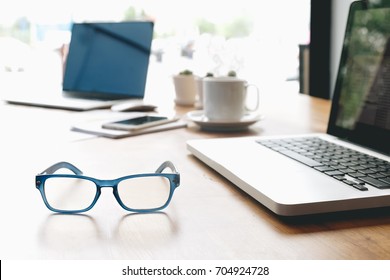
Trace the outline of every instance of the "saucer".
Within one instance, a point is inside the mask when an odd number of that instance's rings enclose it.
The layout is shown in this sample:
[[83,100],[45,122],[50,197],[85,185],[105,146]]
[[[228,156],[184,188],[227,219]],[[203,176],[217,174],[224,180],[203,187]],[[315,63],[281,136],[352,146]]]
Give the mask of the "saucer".
[[198,125],[204,130],[215,131],[227,131],[225,132],[242,130],[246,129],[251,125],[263,119],[263,116],[255,112],[251,113],[246,113],[240,120],[236,121],[214,121],[210,120],[204,115],[204,111],[200,110],[192,111],[187,113],[188,119],[192,121]]

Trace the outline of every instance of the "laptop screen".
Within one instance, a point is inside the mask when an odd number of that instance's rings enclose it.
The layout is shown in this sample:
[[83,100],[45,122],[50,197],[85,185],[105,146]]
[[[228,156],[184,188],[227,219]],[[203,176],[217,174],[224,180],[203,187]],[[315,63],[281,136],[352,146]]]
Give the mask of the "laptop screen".
[[390,7],[367,8],[362,2],[354,2],[351,6],[345,36],[337,80],[333,99],[332,110],[329,123],[328,133],[388,154],[390,150],[390,23]]
[[153,23],[145,21],[136,21],[132,22],[92,23],[75,23],[72,28],[72,33],[67,60],[63,84],[63,91],[79,92],[78,96],[82,96],[105,97],[109,99],[130,98],[142,98],[144,94],[149,62],[153,32]]

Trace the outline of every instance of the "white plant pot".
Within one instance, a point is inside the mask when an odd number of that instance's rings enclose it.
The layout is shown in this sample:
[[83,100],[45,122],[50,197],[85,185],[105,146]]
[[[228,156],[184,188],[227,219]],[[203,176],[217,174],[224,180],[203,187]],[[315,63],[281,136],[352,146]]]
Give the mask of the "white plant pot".
[[186,106],[192,106],[195,104],[197,93],[197,87],[194,75],[174,75],[173,78],[176,96],[175,102],[177,105]]

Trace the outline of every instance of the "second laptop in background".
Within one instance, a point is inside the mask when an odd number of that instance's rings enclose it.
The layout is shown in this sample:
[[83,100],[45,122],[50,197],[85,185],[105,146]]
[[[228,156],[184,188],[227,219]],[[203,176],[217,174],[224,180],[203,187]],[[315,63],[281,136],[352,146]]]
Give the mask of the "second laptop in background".
[[66,62],[62,91],[51,91],[51,87],[45,88],[45,84],[28,86],[22,90],[15,86],[15,93],[12,88],[7,90],[5,100],[10,103],[81,111],[102,108],[107,108],[123,100],[132,99],[143,99],[145,91],[154,26],[153,22],[145,21],[130,21],[132,22],[86,23],[75,23],[72,28],[72,35]]

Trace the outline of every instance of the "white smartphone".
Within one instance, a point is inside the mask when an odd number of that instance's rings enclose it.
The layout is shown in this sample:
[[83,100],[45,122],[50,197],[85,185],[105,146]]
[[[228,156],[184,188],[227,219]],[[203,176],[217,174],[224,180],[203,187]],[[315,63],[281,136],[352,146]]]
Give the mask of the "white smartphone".
[[103,124],[102,128],[112,129],[125,130],[129,131],[142,129],[160,125],[176,121],[179,119],[175,117],[169,118],[165,116],[152,116],[146,115],[148,116],[143,116],[127,119],[117,121],[104,124]]

